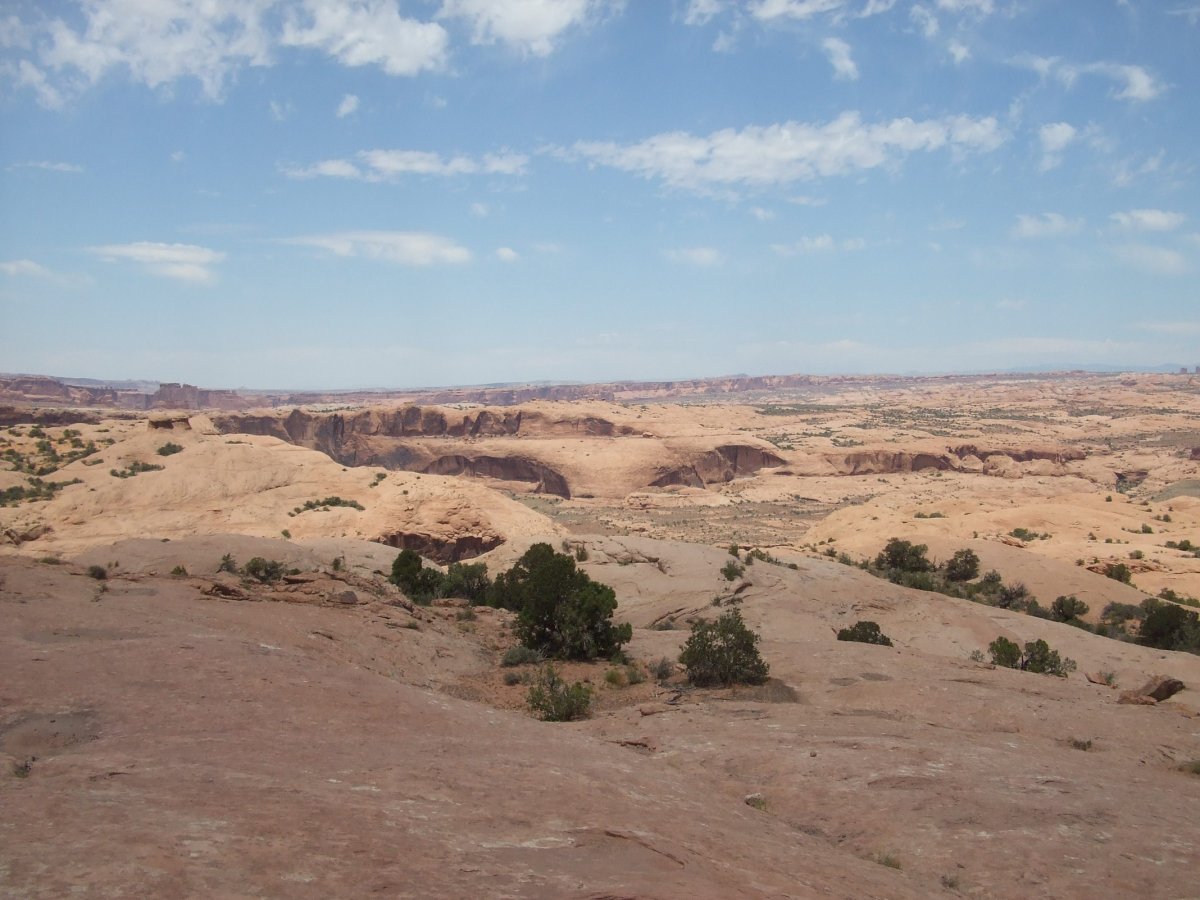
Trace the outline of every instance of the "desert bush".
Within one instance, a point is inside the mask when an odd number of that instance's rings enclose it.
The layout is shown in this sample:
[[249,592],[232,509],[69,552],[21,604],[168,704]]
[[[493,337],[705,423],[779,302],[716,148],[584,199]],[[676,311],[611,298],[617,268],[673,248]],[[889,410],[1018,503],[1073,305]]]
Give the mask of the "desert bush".
[[646,679],[645,675],[640,667],[636,665],[631,664],[626,666],[626,677],[628,682],[631,686],[643,683]]
[[875,566],[881,569],[905,572],[929,572],[935,567],[926,557],[927,545],[917,544],[893,537],[888,542],[875,560]]
[[521,683],[522,677],[520,673],[512,671],[508,672],[505,672],[503,676],[503,683],[508,686],[512,686]]
[[1079,619],[1089,611],[1089,606],[1072,595],[1058,596],[1051,605],[1050,616],[1055,620],[1061,622],[1068,622]]
[[720,570],[723,577],[728,581],[733,581],[743,574],[745,570],[743,566],[733,560],[729,560]]
[[651,674],[660,682],[665,681],[672,677],[675,671],[675,664],[667,657],[663,657],[651,666]]
[[1002,585],[999,589],[996,600],[996,605],[1001,608],[1018,611],[1024,610],[1033,598],[1028,589],[1023,583],[1017,582],[1010,585]]
[[156,449],[157,454],[165,457],[182,452],[184,448],[180,445],[172,442],[168,442]]
[[108,575],[107,570],[104,566],[94,564],[89,566],[86,571],[87,576],[97,580],[106,580]]
[[625,671],[619,668],[614,668],[606,671],[605,676],[606,683],[613,687],[625,687],[627,684],[627,677]]
[[693,624],[690,635],[678,659],[686,668],[689,681],[698,686],[722,685],[727,686],[737,683],[762,684],[767,680],[769,668],[756,647],[760,637],[746,626],[739,611],[734,610],[725,613],[713,622],[699,620]]
[[1125,584],[1132,584],[1132,573],[1128,566],[1123,563],[1111,563],[1106,566],[1104,573],[1107,577]]
[[321,499],[308,499],[304,504],[293,509],[293,514],[299,514],[306,511],[315,510],[327,511],[334,507],[346,507],[362,511],[366,508],[357,501],[344,499],[339,496],[334,495]]
[[617,626],[611,622],[617,603],[613,589],[594,581],[585,573],[577,569],[575,559],[569,555],[555,552],[549,544],[535,544],[507,571],[498,575],[488,594],[489,604],[517,611],[516,634],[525,646],[541,651],[548,657],[563,659],[608,658],[632,637],[632,627],[627,623]]
[[186,568],[182,565],[177,565],[171,570],[170,574],[173,576],[187,576],[188,574]]
[[218,567],[218,572],[223,572],[236,573],[238,569],[237,564],[232,554],[227,553],[222,557]]
[[413,549],[405,549],[394,559],[389,581],[399,587],[409,599],[418,604],[427,605],[437,596],[442,583],[442,573],[436,570],[423,568],[423,559]]
[[262,557],[253,557],[242,567],[242,574],[261,583],[267,583],[278,581],[285,573],[285,567],[282,562],[275,560],[268,560]]
[[999,635],[987,648],[993,665],[1002,667],[1017,668],[1021,657],[1020,647],[1015,643]]
[[133,477],[140,473],[161,470],[165,467],[160,465],[138,461],[134,460],[124,470],[110,469],[110,475],[117,478],[122,479]]
[[1180,650],[1200,654],[1200,617],[1196,613],[1169,602],[1156,602],[1147,613],[1139,631],[1138,640],[1142,644],[1164,650]]
[[543,720],[560,722],[587,718],[590,713],[592,697],[592,688],[578,681],[568,685],[559,675],[552,665],[547,664],[541,671],[529,690],[526,701],[529,708]]
[[972,550],[968,548],[957,550],[944,567],[945,577],[952,582],[959,582],[970,581],[978,576],[980,561],[978,555]]
[[1016,643],[1000,636],[987,647],[994,665],[1037,673],[1064,677],[1076,668],[1076,663],[1068,658],[1063,658],[1042,639],[1025,643],[1023,652]]
[[882,633],[878,624],[872,621],[858,621],[852,627],[840,629],[837,634],[837,640],[841,641],[858,642],[886,646],[893,646],[892,641]]
[[532,663],[541,663],[543,659],[542,653],[519,644],[509,649],[502,658],[501,665],[508,667]]

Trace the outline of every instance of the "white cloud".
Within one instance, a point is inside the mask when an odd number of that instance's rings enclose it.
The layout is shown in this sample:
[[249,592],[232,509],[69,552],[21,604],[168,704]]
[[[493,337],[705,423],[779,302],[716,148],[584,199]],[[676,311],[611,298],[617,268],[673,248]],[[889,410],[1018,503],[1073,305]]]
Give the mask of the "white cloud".
[[225,254],[202,246],[153,242],[137,242],[128,244],[95,246],[88,250],[108,262],[125,261],[138,263],[154,274],[179,280],[200,283],[210,283],[215,277],[210,267],[226,258]]
[[58,173],[78,174],[84,171],[82,167],[78,165],[70,163],[50,161],[27,161],[10,164],[6,169],[11,170],[25,168],[29,168]]
[[427,266],[437,264],[461,264],[471,261],[470,251],[446,237],[423,232],[383,231],[355,231],[300,237],[288,239],[282,243],[317,248],[341,257],[354,257],[378,260],[412,266]]
[[519,260],[519,254],[513,249],[509,247],[500,247],[495,252],[496,258],[503,262],[510,263]]
[[1171,231],[1181,226],[1186,220],[1186,216],[1182,213],[1153,209],[1136,209],[1128,211],[1115,213],[1108,217],[1119,227],[1126,230],[1147,231]]
[[1141,330],[1175,336],[1180,335],[1200,335],[1200,320],[1193,321],[1176,321],[1168,322],[1164,321],[1158,322],[1151,321],[1136,323],[1135,327]]
[[11,261],[0,262],[0,274],[15,277],[19,276],[28,277],[50,277],[52,273],[43,266],[31,260],[23,259]]
[[359,108],[360,102],[358,96],[353,94],[345,94],[340,102],[336,112],[337,118],[343,118],[353,114]]
[[1190,26],[1195,26],[1200,23],[1200,5],[1182,7],[1168,11],[1168,15],[1179,16],[1185,18]]
[[670,261],[702,267],[711,267],[724,263],[725,257],[719,250],[709,247],[693,247],[668,250],[665,254]]
[[936,0],[937,7],[942,10],[956,13],[973,12],[982,15],[991,15],[994,11],[994,0]]
[[299,179],[319,177],[358,178],[370,181],[390,181],[408,175],[443,177],[480,174],[517,176],[525,174],[529,158],[525,155],[506,152],[487,154],[478,158],[463,155],[448,157],[429,151],[382,149],[360,151],[356,156],[358,163],[344,159],[325,160],[308,166],[282,166],[281,171],[288,177]]
[[807,207],[821,207],[826,205],[828,201],[826,199],[813,197],[806,195],[795,195],[787,198],[787,202],[795,205]]
[[951,40],[947,47],[947,49],[956,65],[960,65],[970,57],[970,49],[964,44],[957,40]]
[[290,166],[280,168],[287,177],[302,180],[318,177],[355,178],[363,178],[363,173],[350,161],[339,159],[331,159],[300,167]]
[[1067,122],[1059,122],[1042,126],[1039,132],[1039,137],[1043,154],[1039,168],[1043,171],[1049,171],[1062,163],[1062,152],[1077,136],[1077,130]]
[[974,119],[964,116],[916,121],[906,118],[865,125],[856,112],[846,112],[830,123],[815,124],[796,122],[722,130],[703,137],[683,132],[662,133],[630,146],[606,142],[578,142],[564,155],[662,181],[674,187],[703,189],[718,185],[766,186],[847,174],[898,162],[909,153],[947,148],[958,152],[994,150],[1008,138],[994,118]]
[[1067,236],[1078,233],[1082,228],[1084,223],[1083,219],[1069,219],[1058,213],[1044,213],[1040,215],[1017,215],[1017,222],[1012,231],[1014,237],[1028,239]]
[[758,0],[750,6],[750,12],[753,17],[765,21],[782,18],[802,20],[824,13],[841,10],[847,0]]
[[93,85],[113,69],[124,69],[134,81],[154,89],[183,78],[196,78],[206,99],[219,100],[232,76],[242,65],[261,66],[270,63],[270,40],[262,19],[275,0],[97,0],[82,3],[82,28],[77,31],[58,17],[50,22],[39,56],[41,69],[75,73],[69,79]]
[[472,42],[476,44],[503,43],[526,55],[545,56],[554,51],[556,40],[570,28],[587,24],[607,5],[606,0],[444,0],[438,17],[466,19],[472,26]]
[[269,102],[269,111],[272,119],[277,122],[283,122],[293,113],[294,107],[290,101],[280,102],[273,100]]
[[825,39],[822,44],[834,72],[835,78],[843,80],[857,80],[859,76],[858,69],[852,57],[850,45],[841,39],[831,37]]
[[1118,259],[1131,266],[1154,274],[1169,275],[1185,274],[1189,269],[1185,257],[1177,251],[1165,248],[1141,244],[1127,244],[1115,247],[1114,252]]
[[480,218],[486,218],[490,213],[490,209],[487,204],[480,202],[475,202],[470,205],[470,213],[473,217]]
[[684,24],[691,26],[701,26],[706,24],[723,10],[723,3],[719,0],[689,0],[684,16]]
[[396,4],[387,0],[303,0],[303,13],[290,12],[279,39],[281,45],[320,49],[346,66],[376,65],[392,76],[413,76],[427,70],[439,70],[444,66],[449,35],[440,24],[402,17]]
[[1106,76],[1123,85],[1122,89],[1115,94],[1116,98],[1140,102],[1150,100],[1162,93],[1167,88],[1150,73],[1140,66],[1108,63],[1096,63],[1084,67],[1082,71]]
[[170,160],[175,163],[180,163],[186,160],[186,153],[181,150],[175,150],[170,155]]
[[879,14],[889,12],[896,4],[897,0],[867,0],[867,2],[859,14],[859,18],[867,18]]
[[1026,54],[1012,58],[1009,64],[1034,71],[1042,78],[1054,77],[1068,88],[1073,87],[1081,75],[1096,75],[1107,78],[1117,83],[1120,89],[1114,94],[1115,98],[1137,102],[1143,102],[1153,99],[1166,90],[1166,86],[1142,66],[1112,63],[1104,61],[1080,65],[1065,62],[1057,57],[1042,57]]
[[937,36],[940,29],[939,22],[935,14],[920,4],[915,4],[910,11],[910,17],[926,38],[931,39]]
[[760,222],[766,222],[774,219],[776,215],[774,211],[756,206],[749,209],[750,214]]
[[865,249],[866,243],[862,238],[855,238],[838,241],[828,234],[822,234],[817,236],[804,236],[794,243],[790,244],[773,244],[772,249],[781,256],[809,255],[831,253],[836,251],[849,252]]

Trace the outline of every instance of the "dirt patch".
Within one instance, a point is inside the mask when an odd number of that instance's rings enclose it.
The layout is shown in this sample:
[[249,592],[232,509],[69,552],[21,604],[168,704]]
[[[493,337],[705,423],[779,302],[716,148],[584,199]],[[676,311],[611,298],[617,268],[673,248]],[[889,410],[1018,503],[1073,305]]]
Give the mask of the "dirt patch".
[[99,718],[92,709],[60,713],[29,713],[0,728],[0,747],[7,753],[17,757],[39,757],[51,756],[77,745],[99,739]]

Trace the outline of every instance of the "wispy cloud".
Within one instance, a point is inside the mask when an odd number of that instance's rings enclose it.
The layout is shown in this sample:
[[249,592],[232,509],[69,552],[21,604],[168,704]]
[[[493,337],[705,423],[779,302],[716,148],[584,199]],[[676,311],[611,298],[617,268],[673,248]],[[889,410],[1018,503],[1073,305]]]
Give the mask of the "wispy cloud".
[[1135,209],[1127,211],[1114,213],[1108,218],[1118,227],[1125,230],[1140,231],[1153,231],[1158,232],[1175,230],[1185,222],[1187,217],[1183,213],[1153,209]]
[[520,257],[518,252],[509,247],[505,246],[499,248],[494,252],[497,259],[503,262],[510,263],[518,261]]
[[848,112],[825,124],[793,122],[718,131],[703,137],[684,132],[662,133],[635,144],[623,145],[610,142],[578,142],[560,155],[614,168],[650,179],[659,179],[673,187],[700,189],[732,185],[766,186],[847,174],[896,163],[912,152],[948,149],[961,153],[990,151],[1000,146],[1008,137],[995,119],[964,116],[925,120],[897,119],[876,124],[865,124],[856,112]]
[[447,237],[431,233],[399,231],[351,231],[298,237],[282,240],[287,244],[316,248],[340,257],[357,257],[419,267],[440,264],[462,264],[471,261],[471,252]]
[[478,44],[501,43],[526,55],[538,57],[547,56],[556,49],[556,44],[567,30],[584,26],[602,16],[605,11],[620,6],[611,0],[444,0],[439,15],[442,19],[457,18],[468,22],[472,29],[472,42]]
[[823,40],[822,46],[834,71],[835,78],[843,80],[857,80],[859,76],[858,68],[852,57],[850,44],[840,39],[831,37]]
[[525,155],[507,152],[488,154],[478,158],[465,155],[448,156],[426,151],[390,149],[362,150],[353,159],[330,159],[307,165],[281,165],[281,172],[288,177],[298,179],[329,177],[384,181],[395,180],[405,176],[449,177],[484,174],[489,175],[520,176],[526,173],[529,158]]
[[1163,93],[1168,87],[1151,72],[1142,66],[1102,61],[1084,64],[1075,64],[1067,62],[1058,57],[1040,57],[1028,53],[1011,58],[1010,63],[1015,66],[1032,70],[1044,79],[1053,78],[1068,88],[1074,86],[1082,74],[1104,77],[1116,83],[1115,98],[1134,102],[1143,102],[1151,100]]
[[211,267],[225,258],[224,253],[203,246],[152,242],[133,242],[135,243],[94,246],[87,250],[108,262],[126,261],[139,264],[152,274],[193,283],[210,283],[216,278]]
[[46,278],[53,274],[45,267],[31,260],[24,259],[0,262],[0,274],[12,277],[35,277]]
[[1042,126],[1039,132],[1039,138],[1042,150],[1042,157],[1039,168],[1043,171],[1048,171],[1060,165],[1062,161],[1062,151],[1077,138],[1077,131],[1075,127],[1065,122],[1058,122]]
[[713,247],[692,247],[673,249],[664,252],[668,259],[674,262],[701,267],[712,267],[724,263],[725,255]]
[[345,94],[339,104],[335,114],[337,118],[344,118],[354,113],[358,110],[360,103],[359,96],[352,94]]
[[26,161],[11,164],[5,168],[9,170],[34,169],[57,173],[78,174],[84,171],[82,166],[71,163],[52,161]]
[[280,45],[319,49],[348,67],[377,66],[390,75],[413,76],[425,71],[437,71],[445,66],[449,38],[445,29],[437,22],[423,22],[402,16],[396,4],[378,2],[357,4],[327,2],[327,0],[303,0],[298,9],[293,9],[286,19],[279,41]]
[[772,249],[781,256],[807,255],[829,253],[837,251],[850,252],[861,250],[865,248],[866,242],[860,238],[836,240],[828,233],[815,236],[805,236],[790,244],[773,244]]
[[1017,216],[1017,222],[1012,231],[1012,236],[1023,239],[1035,239],[1067,236],[1077,234],[1082,228],[1085,222],[1081,219],[1070,219],[1058,213],[1049,212],[1038,215],[1021,214]]
[[1157,275],[1182,275],[1190,270],[1184,255],[1173,249],[1143,244],[1131,243],[1117,246],[1112,249],[1117,258],[1126,264],[1138,269]]
[[1159,334],[1174,335],[1200,335],[1200,320],[1191,320],[1189,321],[1145,321],[1136,323],[1135,327],[1141,330]]

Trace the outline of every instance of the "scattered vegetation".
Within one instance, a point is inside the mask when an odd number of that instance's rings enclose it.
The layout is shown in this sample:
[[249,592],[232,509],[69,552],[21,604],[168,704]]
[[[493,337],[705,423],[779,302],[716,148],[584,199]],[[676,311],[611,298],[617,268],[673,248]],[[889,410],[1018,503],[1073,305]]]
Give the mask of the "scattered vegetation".
[[882,633],[878,624],[872,621],[858,621],[853,626],[839,630],[837,634],[838,641],[858,642],[893,647],[892,641]]
[[285,566],[282,562],[275,560],[268,560],[262,557],[253,557],[242,567],[242,573],[245,577],[253,579],[261,583],[272,583],[280,580],[287,571]]
[[21,502],[47,500],[51,499],[66,486],[82,483],[80,479],[73,479],[69,481],[45,481],[37,477],[28,478],[26,486],[15,486],[0,490],[0,507],[19,505]]
[[218,572],[237,573],[238,569],[237,563],[232,554],[228,554],[223,555],[217,569]]
[[1022,527],[1018,527],[1009,532],[1010,535],[1024,541],[1028,542],[1036,540],[1046,540],[1050,538],[1052,534],[1046,533],[1039,533]]
[[298,515],[304,512],[314,510],[327,511],[335,507],[347,507],[362,511],[366,508],[354,500],[348,500],[335,495],[317,500],[308,500],[301,506],[295,507],[290,515]]
[[543,661],[543,657],[540,652],[527,647],[523,645],[518,645],[509,649],[502,658],[501,665],[506,667],[510,667],[532,663],[539,664]]
[[452,563],[444,573],[437,569],[424,567],[424,562],[418,553],[411,549],[404,549],[393,562],[390,581],[395,584],[414,602],[423,605],[429,604],[433,599],[454,597],[467,600],[473,604],[484,603],[492,586],[485,563],[468,564]]
[[727,581],[734,581],[744,573],[746,567],[730,559],[721,569],[721,573]]
[[736,683],[761,684],[767,680],[769,668],[756,647],[760,637],[746,626],[739,611],[733,610],[723,614],[715,621],[698,620],[694,624],[678,660],[686,668],[689,681],[696,686],[729,686]]
[[160,465],[151,463],[147,463],[136,460],[128,464],[126,468],[121,470],[115,469],[110,469],[110,475],[117,478],[123,479],[136,476],[141,473],[162,470],[164,467]]
[[184,448],[180,445],[172,442],[167,442],[155,450],[157,454],[164,457],[176,454],[182,452]]
[[530,710],[545,721],[563,722],[587,718],[590,714],[592,698],[592,687],[581,682],[575,682],[569,685],[564,681],[552,665],[547,664],[541,670],[529,690],[526,701]]
[[1015,643],[1000,635],[989,645],[988,650],[994,665],[1042,674],[1065,677],[1076,668],[1075,662],[1068,658],[1063,658],[1042,639],[1024,644],[1024,651]]

